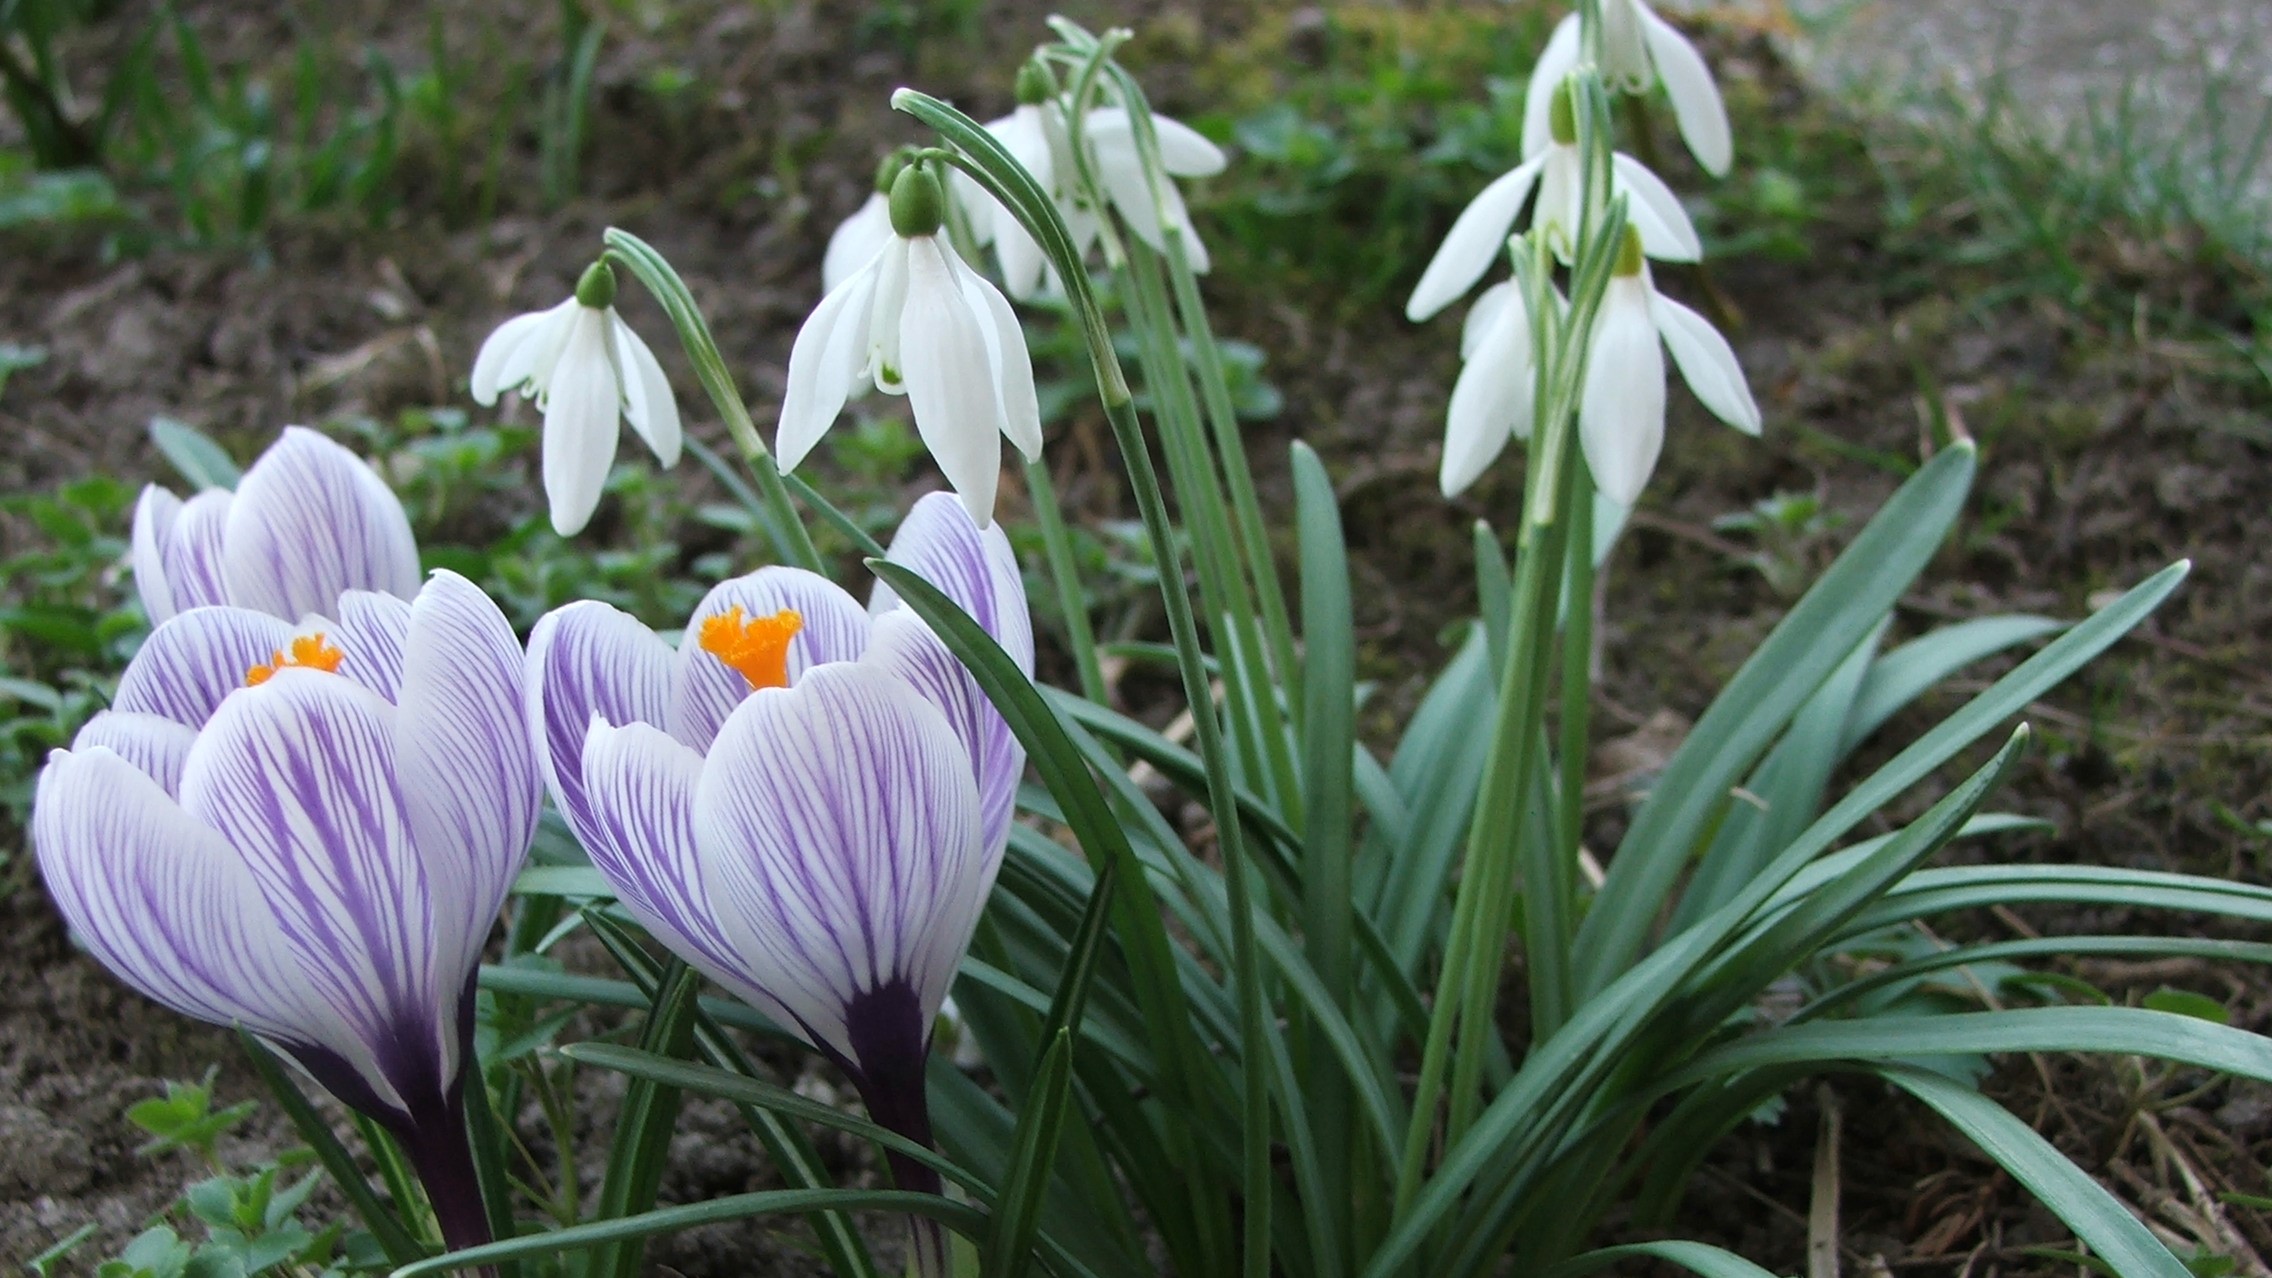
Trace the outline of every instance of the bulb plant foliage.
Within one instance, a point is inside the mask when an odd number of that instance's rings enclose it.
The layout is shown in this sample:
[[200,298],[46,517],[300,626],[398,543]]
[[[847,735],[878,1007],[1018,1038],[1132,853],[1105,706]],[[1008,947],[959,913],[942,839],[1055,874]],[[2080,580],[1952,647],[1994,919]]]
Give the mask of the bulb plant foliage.
[[[1650,274],[1701,249],[1671,188],[1614,148],[1612,94],[1666,88],[1678,127],[1710,173],[1733,162],[1724,110],[1696,48],[1638,0],[1586,0],[1557,32],[1530,98],[1529,157],[1459,217],[1407,309],[1424,321],[1505,264],[1468,315],[1447,412],[1443,488],[1455,493],[1522,442],[1521,501],[1476,529],[1479,618],[1391,745],[1358,739],[1350,569],[1327,468],[1295,443],[1289,536],[1271,536],[1201,292],[1203,217],[1178,186],[1227,162],[1206,138],[1155,115],[1116,53],[1127,36],[1059,22],[1017,77],[1015,113],[985,125],[913,89],[892,101],[936,136],[885,161],[874,198],[837,235],[788,368],[774,454],[678,275],[642,240],[613,230],[573,300],[500,328],[472,370],[477,399],[517,386],[544,405],[547,490],[563,531],[590,518],[622,419],[670,461],[679,411],[651,356],[610,307],[620,271],[660,302],[753,480],[741,485],[775,560],[715,586],[674,640],[597,601],[554,610],[519,647],[476,584],[442,573],[417,589],[374,472],[290,432],[235,496],[145,497],[133,562],[159,627],[102,714],[43,776],[33,829],[51,890],[88,948],[131,985],[181,1013],[237,1027],[396,1273],[637,1274],[646,1237],[742,1217],[801,1217],[834,1273],[949,1275],[1570,1275],[1651,1260],[1719,1276],[1766,1272],[1702,1241],[1616,1242],[1605,1221],[1664,1222],[1712,1142],[1806,1077],[1834,1073],[1953,1125],[2125,1278],[2182,1278],[2188,1268],[2082,1167],[1939,1062],[2000,1051],[2137,1053],[2272,1082],[2272,1048],[2257,1034],[2161,1010],[2052,1004],[1956,1010],[1899,996],[1936,971],[2057,954],[2164,952],[2263,961],[2265,948],[2152,935],[1887,950],[1931,917],[2017,901],[2103,901],[2262,921],[2272,892],[2241,883],[2090,866],[1935,865],[1944,846],[2030,825],[1991,806],[2028,736],[2019,713],[2150,615],[2186,572],[2174,564],[2080,622],[1989,616],[1891,643],[1891,616],[1961,518],[1979,458],[1961,441],[1932,454],[1802,595],[1704,713],[1589,877],[1584,797],[1593,660],[1595,575],[1665,443],[1666,355],[1707,410],[1752,436],[1769,427],[1727,339]],[[1192,732],[1174,740],[1113,709],[1044,448],[1015,300],[1058,309],[1081,335],[1152,558]],[[903,396],[952,493],[923,498],[885,548],[805,482],[786,476],[863,384]],[[783,1188],[656,1207],[680,1099],[692,1093],[738,1104]],[[1075,687],[1035,683],[1033,612],[995,500],[1005,435],[1018,449]],[[600,1186],[578,1188],[573,1149],[547,1170],[509,1127],[538,1110],[564,1146],[567,1070],[627,1074]],[[2025,658],[1913,740],[1880,741],[1894,715],[1971,663],[2026,648]],[[276,1056],[358,1111],[386,1192],[372,1186]],[[753,1038],[841,1077],[864,1113],[788,1090],[749,1057]],[[872,1143],[889,1186],[836,1186],[811,1144],[820,1127]],[[858,571],[831,578],[805,527],[822,519],[866,552]],[[567,976],[547,956],[588,932],[621,970]],[[559,1042],[580,1007],[630,1016],[623,1033]]]

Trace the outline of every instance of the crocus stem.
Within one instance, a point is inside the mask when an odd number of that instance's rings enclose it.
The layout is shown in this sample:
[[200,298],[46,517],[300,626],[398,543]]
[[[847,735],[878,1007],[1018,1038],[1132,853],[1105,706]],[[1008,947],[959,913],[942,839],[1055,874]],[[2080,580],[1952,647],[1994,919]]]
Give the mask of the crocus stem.
[[443,1115],[397,1135],[402,1147],[421,1183],[447,1246],[456,1251],[493,1241],[463,1113],[463,1099],[453,1099]]

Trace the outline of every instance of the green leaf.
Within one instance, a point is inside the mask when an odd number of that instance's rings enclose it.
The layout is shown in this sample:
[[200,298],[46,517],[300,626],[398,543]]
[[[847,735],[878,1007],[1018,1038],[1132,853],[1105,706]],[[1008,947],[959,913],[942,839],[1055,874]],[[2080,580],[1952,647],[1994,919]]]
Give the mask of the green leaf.
[[1937,1074],[1912,1068],[1881,1066],[1872,1071],[1927,1103],[2028,1190],[2123,1278],[2191,1278],[2190,1271],[2098,1181],[2003,1107]]
[[2230,1014],[2227,1008],[2217,1000],[2195,992],[2168,987],[2164,987],[2144,997],[2141,1001],[2144,1007],[2157,1012],[2168,1013],[2201,1020],[2222,1026],[2229,1023]]
[[1837,751],[1840,758],[1848,754],[1895,713],[1963,667],[2014,646],[2068,628],[2063,620],[2027,615],[2009,615],[1974,619],[1949,625],[1885,653],[1872,664],[1848,716]]
[[1610,985],[1645,947],[1649,929],[1703,833],[1728,799],[1729,790],[1800,707],[1885,615],[1934,555],[1960,511],[1977,465],[1974,449],[1963,444],[1941,452],[1901,487],[1732,678],[1695,726],[1660,778],[1612,859],[1608,875],[1576,937],[1572,968],[1580,998]]
[[1546,1270],[1539,1278],[1578,1278],[1626,1259],[1652,1259],[1674,1264],[1706,1278],[1775,1278],[1774,1273],[1719,1247],[1687,1240],[1663,1240],[1603,1248],[1574,1257]]
[[992,1278],[1023,1278],[1029,1264],[1043,1196],[1046,1191],[1071,1084],[1071,1034],[1061,1027],[1050,1040],[1034,1073],[1029,1102],[1018,1118],[1009,1175],[983,1251]]
[[[633,1079],[619,1106],[601,1192],[594,1214],[595,1219],[613,1219],[636,1215],[654,1206],[680,1105],[678,1089],[649,1079]],[[700,975],[675,958],[666,970],[640,1038],[640,1049],[667,1057],[682,1057],[691,1049]],[[644,1250],[636,1239],[600,1247],[590,1269],[595,1278],[634,1278],[640,1270]]]
[[152,443],[192,487],[199,489],[234,488],[241,477],[241,470],[225,450],[211,438],[195,428],[172,418],[160,416],[152,418],[147,428]]

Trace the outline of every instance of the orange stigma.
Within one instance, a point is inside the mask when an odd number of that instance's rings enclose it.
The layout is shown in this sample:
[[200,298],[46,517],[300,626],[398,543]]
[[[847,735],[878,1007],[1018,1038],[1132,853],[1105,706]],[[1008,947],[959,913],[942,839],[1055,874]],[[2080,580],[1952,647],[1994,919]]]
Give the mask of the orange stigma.
[[700,625],[699,646],[742,675],[752,690],[787,687],[789,681],[787,663],[789,642],[802,629],[802,614],[786,608],[768,617],[748,618],[738,604],[725,613],[709,617]]
[[337,673],[345,655],[339,649],[330,645],[324,631],[291,639],[289,655],[283,651],[275,651],[269,663],[254,665],[247,670],[246,686],[257,686],[268,681],[281,669],[292,666],[314,669],[329,673]]

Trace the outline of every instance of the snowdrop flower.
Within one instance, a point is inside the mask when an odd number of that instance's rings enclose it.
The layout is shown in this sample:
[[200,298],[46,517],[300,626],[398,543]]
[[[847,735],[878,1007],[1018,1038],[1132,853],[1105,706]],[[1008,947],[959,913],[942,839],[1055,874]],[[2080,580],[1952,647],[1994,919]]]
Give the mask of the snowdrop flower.
[[822,268],[824,292],[832,291],[885,248],[892,238],[888,204],[889,193],[898,173],[909,161],[903,148],[887,156],[878,166],[873,191],[857,210],[833,231],[825,250]]
[[31,825],[41,872],[62,913],[93,955],[129,985],[172,1010],[213,1024],[242,1026],[291,1058],[340,1100],[378,1122],[402,1141],[453,1247],[487,1240],[461,1104],[471,1058],[475,974],[481,948],[535,832],[541,790],[518,702],[523,652],[498,607],[466,579],[439,571],[411,601],[360,590],[335,598],[336,622],[313,616],[299,626],[264,612],[225,606],[189,608],[156,628],[121,678],[113,709],[97,715],[44,767]]
[[1528,438],[1535,413],[1535,363],[1528,309],[1517,283],[1505,280],[1480,294],[1464,322],[1461,349],[1463,365],[1450,399],[1439,483],[1447,499],[1470,486],[1500,453],[1510,438]]
[[142,491],[133,520],[131,565],[145,614],[154,625],[192,608],[226,604],[289,619],[332,610],[343,590],[376,590],[407,598],[418,590],[419,560],[411,528],[400,502],[374,470],[347,449],[312,430],[292,425],[247,469],[236,490],[209,489],[186,500],[153,483]]
[[1636,236],[1630,227],[1594,323],[1578,415],[1583,452],[1600,492],[1619,507],[1633,506],[1655,465],[1661,448],[1666,404],[1666,383],[1663,352],[1668,347],[1683,378],[1708,410],[1740,431],[1757,437],[1762,428],[1761,414],[1729,343],[1701,314],[1656,292]]
[[[1084,251],[1096,234],[1095,216],[1070,189],[1076,170],[1064,124],[1063,101],[1045,64],[1030,60],[1016,77],[1016,109],[984,126],[1032,176],[1040,189],[1057,201],[1078,251]],[[1041,247],[1010,212],[957,170],[958,190],[964,190],[972,227],[980,242],[992,244],[1008,295],[1029,302],[1052,290],[1054,274]]]
[[[525,701],[530,733],[556,803],[627,910],[673,952],[813,1045],[850,1076],[875,1120],[917,1141],[931,1141],[923,1068],[932,1029],[1002,859],[1025,755],[974,680],[922,621],[881,588],[866,609],[825,577],[771,566],[715,587],[691,616],[677,652],[631,616],[594,601],[574,603],[543,618],[531,638]],[[942,588],[1030,672],[1034,640],[1018,566],[1001,529],[981,526],[943,492],[918,502],[888,554]],[[920,1221],[916,1239],[926,1275],[943,1272],[943,1237]],[[904,1188],[936,1191],[937,1177],[916,1163],[894,1160],[894,1176]]]
[[[1518,213],[1535,185],[1538,197],[1531,223],[1563,261],[1568,262],[1584,215],[1581,208],[1583,159],[1576,144],[1575,119],[1566,85],[1553,94],[1552,128],[1543,148],[1521,165],[1487,185],[1458,216],[1409,299],[1406,314],[1414,322],[1427,319],[1471,288],[1499,254]],[[1701,259],[1702,243],[1676,194],[1644,166],[1624,153],[1613,153],[1609,194],[1625,196],[1628,222],[1639,232],[1643,253],[1658,260],[1689,262]]]
[[[1702,168],[1714,176],[1724,175],[1732,162],[1732,135],[1724,103],[1709,68],[1693,43],[1657,15],[1644,0],[1601,0],[1601,73],[1610,88],[1633,94],[1644,94],[1661,79],[1664,84],[1682,137]],[[1539,60],[1527,89],[1523,140],[1525,153],[1533,153],[1548,139],[1551,96],[1579,62],[1582,53],[1578,14],[1572,13],[1557,26]]]
[[1228,164],[1224,153],[1203,135],[1176,120],[1155,113],[1151,117],[1163,173],[1157,178],[1157,200],[1136,142],[1133,123],[1125,107],[1091,109],[1082,122],[1082,134],[1094,176],[1103,193],[1133,233],[1154,251],[1166,252],[1163,226],[1178,230],[1194,272],[1206,273],[1211,260],[1191,221],[1179,190],[1170,177],[1195,178],[1219,174]]
[[516,388],[543,410],[543,478],[553,526],[562,537],[578,533],[592,517],[615,456],[620,422],[627,420],[665,468],[676,464],[682,445],[681,419],[670,386],[650,347],[622,321],[612,305],[616,287],[612,270],[602,261],[585,270],[572,297],[549,310],[516,316],[493,331],[479,351],[470,377],[472,397],[483,406],[493,405],[502,391]]
[[792,349],[775,447],[783,470],[793,470],[832,425],[860,380],[869,378],[879,390],[908,397],[918,434],[978,525],[990,525],[1000,470],[1000,438],[1006,434],[1029,460],[1038,456],[1042,441],[1031,359],[1017,318],[1002,294],[968,267],[942,232],[944,197],[938,179],[917,165],[899,173],[889,202],[893,239],[858,271],[828,292],[799,332]]

